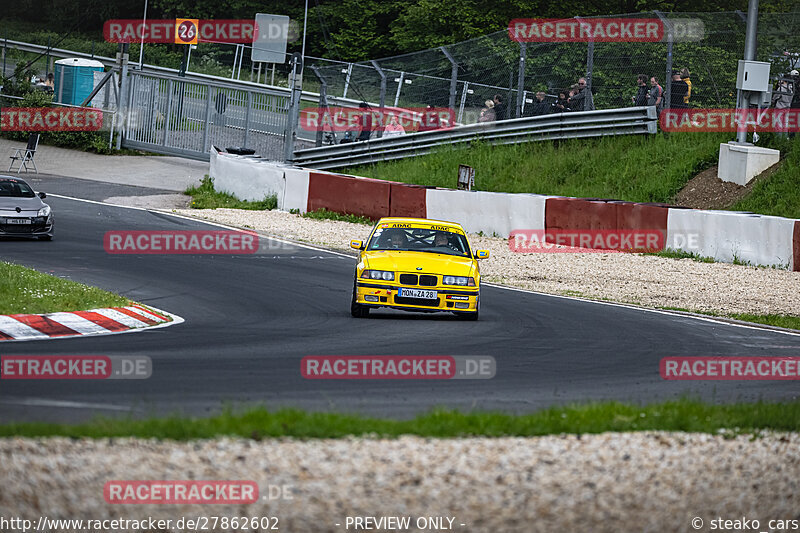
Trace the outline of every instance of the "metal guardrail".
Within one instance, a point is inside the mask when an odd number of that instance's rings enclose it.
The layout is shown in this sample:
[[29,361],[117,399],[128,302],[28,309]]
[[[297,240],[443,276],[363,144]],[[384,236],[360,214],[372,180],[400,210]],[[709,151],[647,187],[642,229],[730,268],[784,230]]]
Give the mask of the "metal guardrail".
[[546,140],[596,137],[608,135],[653,134],[657,131],[657,114],[654,106],[578,112],[562,113],[453,127],[446,129],[301,150],[294,151],[294,164],[317,169],[331,169],[424,155],[443,145],[462,144],[478,140],[492,144],[510,144]]

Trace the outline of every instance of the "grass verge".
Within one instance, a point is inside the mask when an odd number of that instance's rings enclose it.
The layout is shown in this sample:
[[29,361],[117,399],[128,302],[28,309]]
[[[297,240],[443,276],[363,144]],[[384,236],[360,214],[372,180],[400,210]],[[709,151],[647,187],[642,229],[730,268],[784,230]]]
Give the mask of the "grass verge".
[[200,185],[187,188],[183,193],[192,197],[190,207],[197,209],[208,209],[227,208],[251,210],[271,210],[277,208],[277,196],[268,196],[260,201],[248,201],[240,200],[230,194],[217,191],[214,189],[213,179],[206,175],[201,181]]
[[366,225],[372,225],[376,222],[367,217],[358,215],[337,213],[338,212],[330,211],[324,208],[321,208],[316,210],[307,212],[301,215],[305,218],[316,219],[322,220],[323,219],[348,222]]
[[39,314],[62,311],[77,311],[98,308],[124,306],[129,305],[130,301],[122,296],[97,288],[35,271],[22,266],[0,261],[0,314]]
[[475,167],[477,189],[487,191],[545,194],[584,197],[610,198],[641,202],[670,202],[676,194],[694,175],[716,163],[720,144],[729,139],[727,134],[683,133],[645,136],[607,136],[597,139],[581,139],[556,142],[537,142],[498,146],[475,142],[468,148],[447,147],[425,156],[346,169],[344,173],[424,185],[455,188],[459,163]]
[[725,405],[712,405],[688,398],[645,406],[608,402],[550,408],[526,415],[511,415],[499,413],[468,413],[439,409],[410,420],[389,420],[342,414],[316,413],[287,409],[271,412],[261,408],[235,413],[230,411],[210,418],[193,418],[175,417],[141,420],[119,419],[99,419],[79,425],[39,423],[16,423],[0,425],[0,437],[16,436],[31,437],[58,436],[100,438],[109,437],[131,437],[185,440],[232,436],[255,439],[274,437],[319,438],[339,438],[349,436],[371,436],[394,437],[405,435],[440,438],[478,436],[494,437],[515,436],[526,437],[565,433],[574,434],[653,430],[716,433],[726,429],[728,434],[743,433],[756,433],[763,430],[782,431],[800,431],[800,401],[780,403],[744,403]]
[[641,255],[652,255],[660,257],[676,259],[690,259],[704,263],[713,263],[715,262],[714,258],[706,256],[701,256],[694,253],[681,250],[666,249],[657,252],[647,253]]

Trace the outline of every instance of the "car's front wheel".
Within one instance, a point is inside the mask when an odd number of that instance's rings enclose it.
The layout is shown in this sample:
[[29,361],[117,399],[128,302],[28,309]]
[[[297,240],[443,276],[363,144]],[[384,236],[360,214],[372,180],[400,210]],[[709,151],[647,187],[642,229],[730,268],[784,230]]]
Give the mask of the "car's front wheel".
[[366,318],[369,314],[370,309],[367,307],[357,303],[357,289],[354,281],[353,294],[352,293],[351,309],[351,315],[356,318]]

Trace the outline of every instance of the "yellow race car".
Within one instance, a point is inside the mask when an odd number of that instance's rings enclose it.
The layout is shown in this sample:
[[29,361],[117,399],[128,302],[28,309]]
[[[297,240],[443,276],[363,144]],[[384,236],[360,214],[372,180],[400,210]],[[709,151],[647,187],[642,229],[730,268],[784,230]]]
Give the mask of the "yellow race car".
[[351,240],[350,247],[359,251],[359,261],[356,267],[351,308],[352,317],[367,317],[371,308],[382,307],[421,312],[449,311],[467,320],[478,320],[480,305],[480,274],[477,260],[487,258],[489,250],[472,250],[463,228],[457,223],[415,218],[392,218],[381,218],[373,228],[367,241]]

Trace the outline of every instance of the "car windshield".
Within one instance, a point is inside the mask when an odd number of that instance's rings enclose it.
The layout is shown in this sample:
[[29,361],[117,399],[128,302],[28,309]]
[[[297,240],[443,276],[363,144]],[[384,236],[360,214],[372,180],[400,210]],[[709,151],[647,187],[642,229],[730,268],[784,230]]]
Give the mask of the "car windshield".
[[0,180],[0,197],[11,197],[32,198],[35,196],[34,192],[27,183],[14,180]]
[[366,250],[392,250],[411,251],[446,254],[462,257],[472,257],[466,237],[462,234],[447,231],[443,231],[424,228],[379,228],[374,231]]

